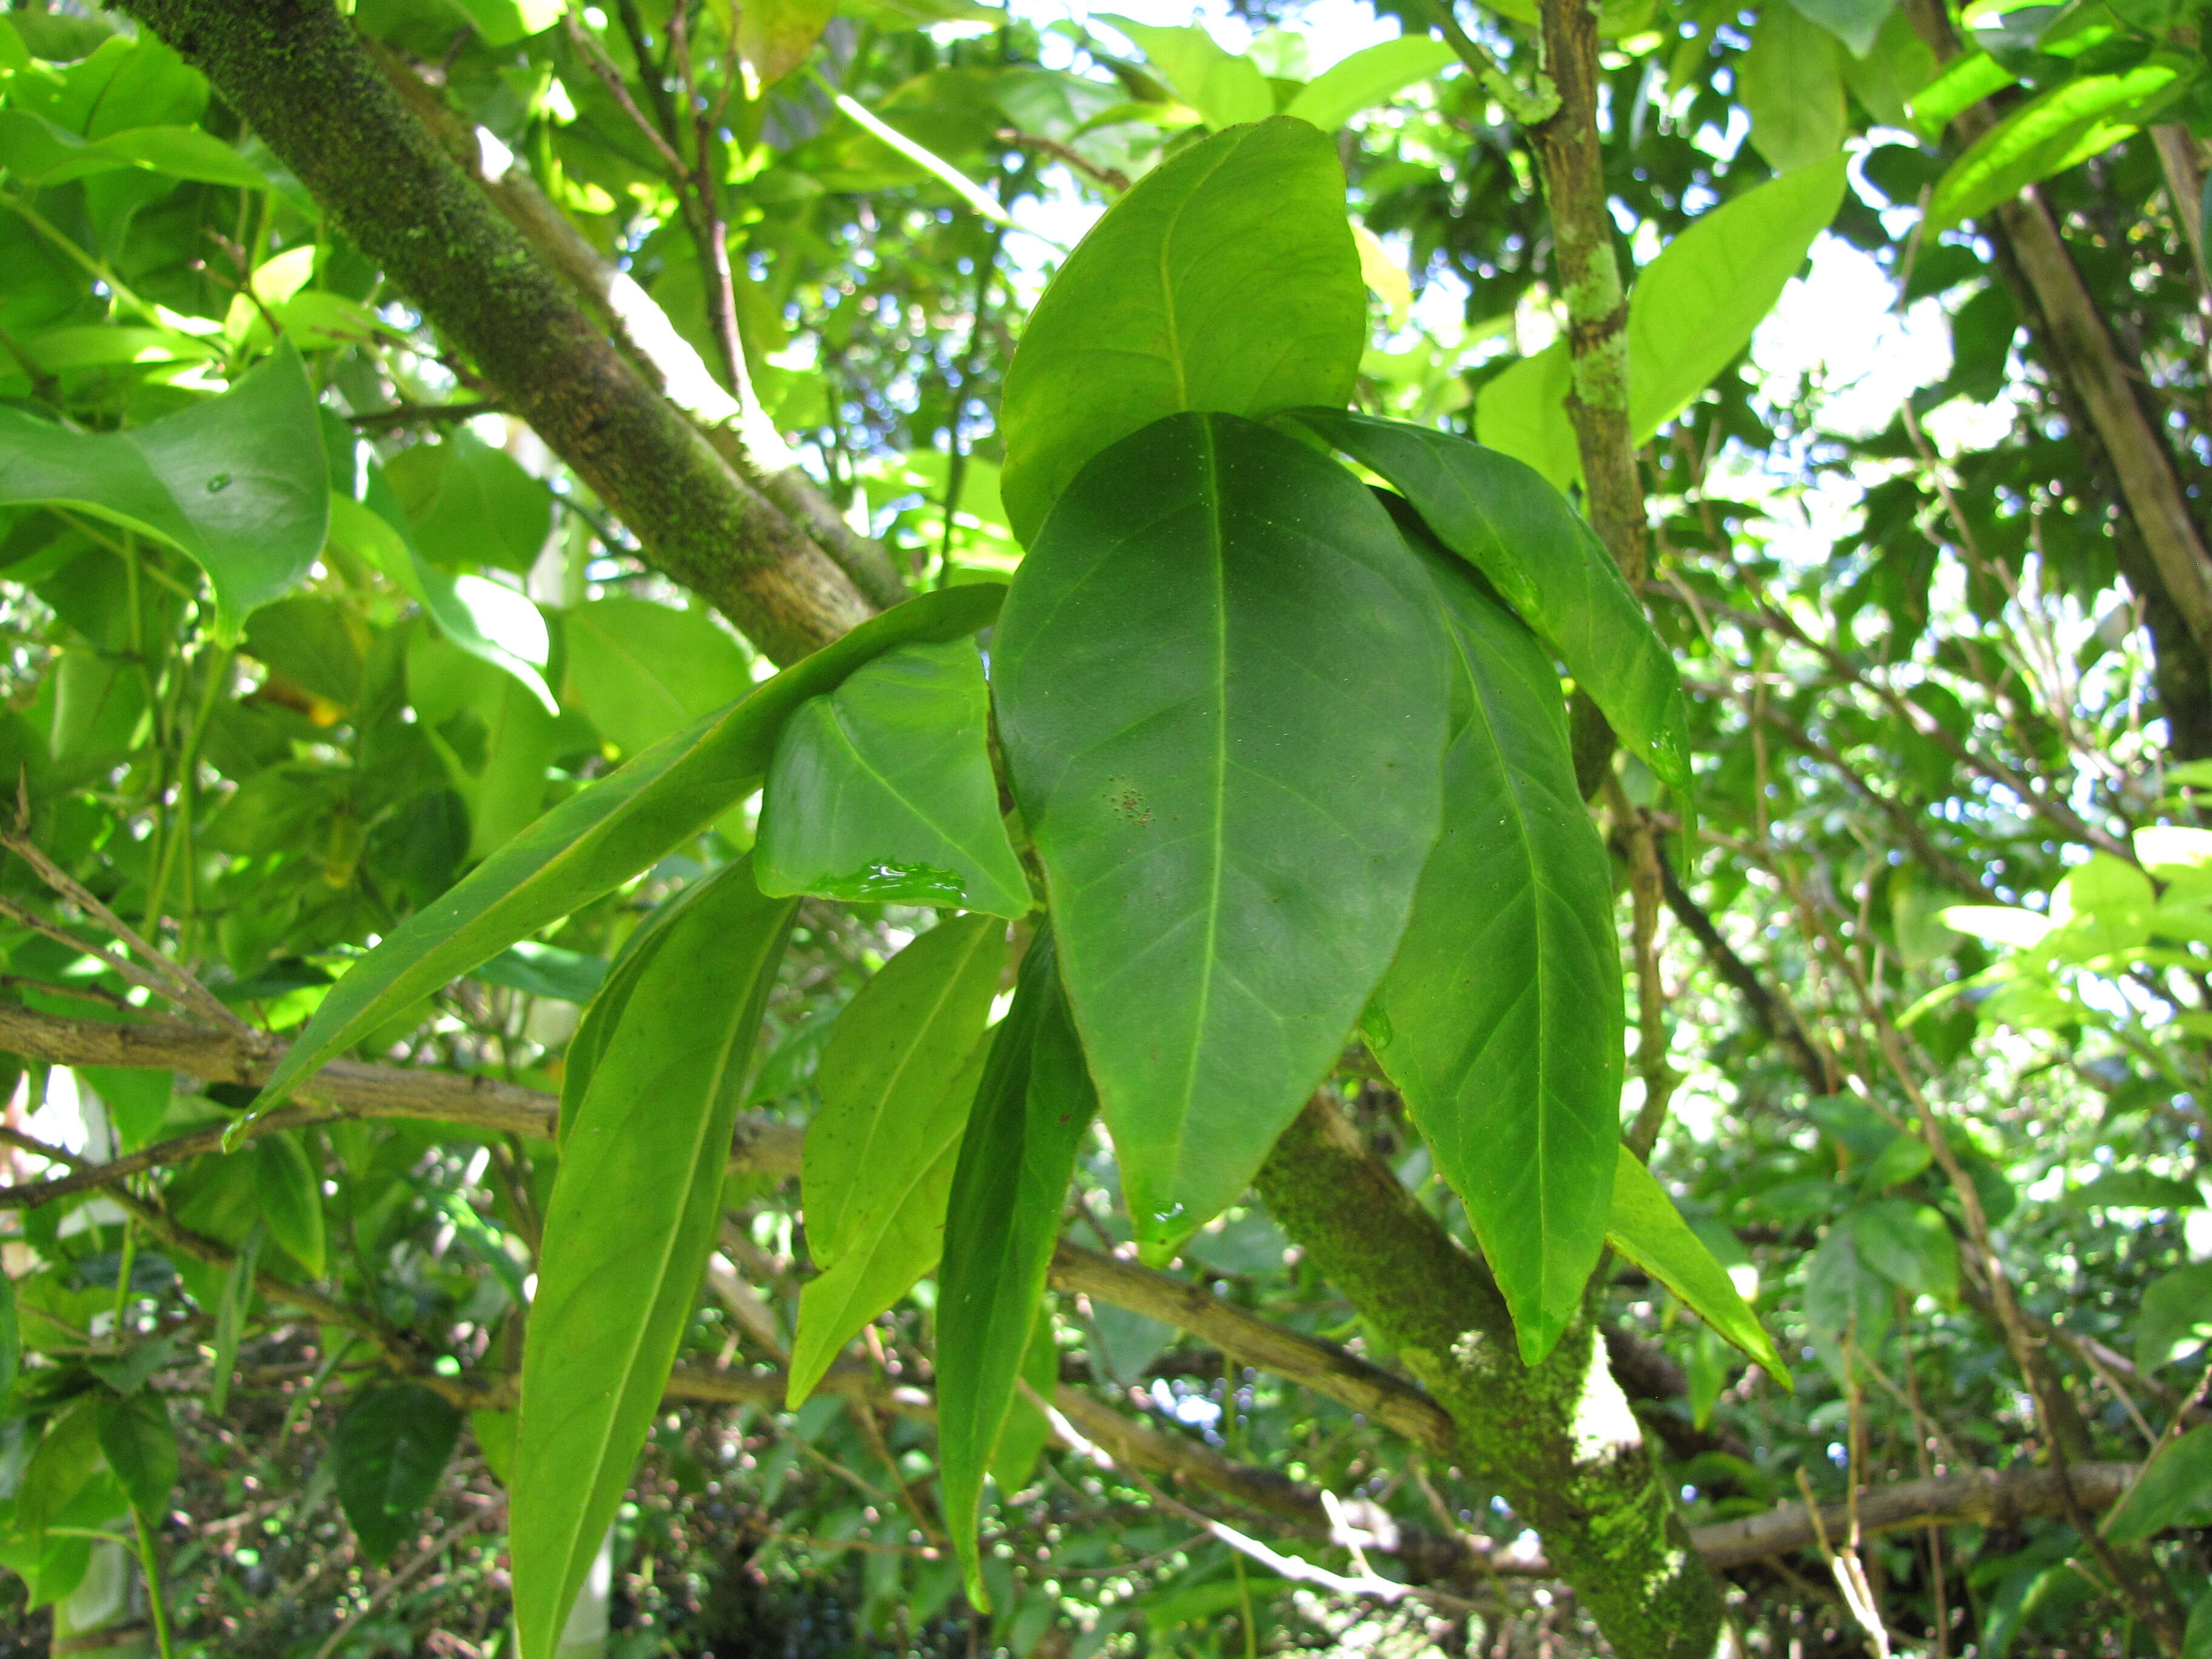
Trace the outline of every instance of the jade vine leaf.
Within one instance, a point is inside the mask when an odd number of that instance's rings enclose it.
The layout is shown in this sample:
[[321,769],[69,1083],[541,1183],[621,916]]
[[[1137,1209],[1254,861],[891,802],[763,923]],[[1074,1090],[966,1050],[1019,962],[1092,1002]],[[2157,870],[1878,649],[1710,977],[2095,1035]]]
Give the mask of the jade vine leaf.
[[282,1100],[295,1085],[393,1014],[526,936],[617,887],[708,826],[751,792],[766,771],[785,720],[806,699],[832,690],[856,668],[908,641],[957,640],[990,623],[1006,590],[977,584],[927,593],[882,614],[758,686],[742,700],[664,740],[550,810],[429,906],[410,918],[338,982],[278,1066],[255,1105],[257,1114]]
[[961,1144],[947,1206],[938,1311],[939,1451],[945,1519],[974,1607],[990,1609],[978,1554],[977,1529],[983,1477],[1001,1436],[1031,1342],[1079,1145],[1098,1103],[1056,970],[1053,937],[1041,932],[1022,965],[1014,1003],[993,1042]]
[[1423,872],[1407,930],[1375,1000],[1384,1018],[1369,1041],[1381,1066],[1400,1087],[1441,1173],[1461,1198],[1513,1316],[1523,1359],[1535,1364],[1574,1319],[1601,1250],[1613,1181],[1623,1060],[1621,981],[1608,858],[1577,788],[1560,682],[1543,647],[1457,560],[1422,550],[1446,617],[1457,669],[1455,735],[1445,761],[1443,831]]
[[725,867],[670,923],[611,1034],[566,1139],[546,1214],[538,1276],[524,1346],[511,1540],[517,1628],[525,1659],[551,1659],[564,1620],[617,1509],[664,1391],[715,1236],[731,1136],[769,990],[782,954],[796,902],[759,894],[747,859]]
[[1158,419],[1183,410],[1215,410],[1260,418],[1302,404],[1342,404],[1352,392],[1366,326],[1366,295],[1345,207],[1343,174],[1330,140],[1307,122],[1279,117],[1219,132],[1158,167],[1113,206],[1066,260],[1035,308],[1007,374],[1000,426],[1007,447],[1001,491],[1012,529],[1024,544],[1035,538],[1053,503],[1094,454]]
[[833,691],[801,705],[785,726],[769,769],[762,807],[757,857],[763,890],[779,895],[805,893],[845,901],[928,904],[1018,917],[1031,908],[1030,888],[1002,823],[988,747],[989,706],[981,657],[972,640],[904,646],[860,668]]
[[1607,550],[1561,494],[1526,465],[1460,437],[1398,422],[1330,410],[1301,410],[1296,418],[1398,489],[1442,544],[1474,565],[1553,648],[1626,743],[1668,785],[1686,790],[1690,781],[1686,708],[1673,659]]
[[1138,1239],[1157,1258],[1236,1200],[1310,1091],[1325,1077],[1394,951],[1437,828],[1450,684],[1434,592],[1387,514],[1347,471],[1294,440],[1231,416],[1182,414],[1156,423],[1096,458],[1066,492],[1018,572],[994,643],[1000,732],[1018,799],[1044,867],[1064,976],[1111,1129]]

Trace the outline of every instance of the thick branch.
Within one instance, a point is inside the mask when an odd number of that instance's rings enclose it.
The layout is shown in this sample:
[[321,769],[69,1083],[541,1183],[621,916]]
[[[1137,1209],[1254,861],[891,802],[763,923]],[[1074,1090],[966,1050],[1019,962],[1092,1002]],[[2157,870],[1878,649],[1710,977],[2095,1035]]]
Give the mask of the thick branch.
[[785,663],[831,641],[866,617],[869,608],[842,571],[782,512],[733,472],[684,416],[640,376],[387,84],[349,24],[326,0],[131,0],[132,14],[197,65],[361,248],[477,363],[505,404],[525,419],[629,527],[661,568],[704,595],[773,659]]

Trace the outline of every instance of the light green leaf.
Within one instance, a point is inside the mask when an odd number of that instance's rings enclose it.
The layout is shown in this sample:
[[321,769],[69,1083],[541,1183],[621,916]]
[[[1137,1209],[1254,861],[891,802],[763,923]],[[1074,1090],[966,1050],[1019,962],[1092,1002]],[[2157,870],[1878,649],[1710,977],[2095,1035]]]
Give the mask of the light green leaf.
[[98,1431],[100,1396],[86,1394],[52,1419],[21,1474],[15,1492],[14,1531],[35,1543],[41,1540],[46,1529],[93,1477],[100,1456]]
[[590,602],[564,613],[568,684],[599,731],[626,755],[634,755],[708,713],[742,696],[751,684],[744,650],[704,613],[620,596]]
[[1686,790],[1691,781],[1686,704],[1672,657],[1602,544],[1558,491],[1516,460],[1451,434],[1361,414],[1299,410],[1296,418],[1399,489],[1443,545],[1475,567],[1553,648],[1626,743],[1668,785]]
[[786,724],[769,769],[761,811],[757,858],[763,891],[779,895],[807,893],[848,901],[893,902],[965,908],[1013,918],[1032,908],[1029,884],[1006,833],[988,748],[989,706],[981,658],[973,641],[901,647],[860,669],[831,692],[802,705]]
[[2212,1340],[2212,1261],[2179,1267],[2163,1274],[2145,1291],[2134,1327],[2136,1369],[2147,1375]]
[[1617,1152],[1617,1170],[1607,1231],[1607,1243],[1671,1290],[1689,1308],[1790,1391],[1794,1386],[1771,1342],[1723,1267],[1684,1222],[1671,1200],[1640,1160],[1623,1146]]
[[20,1364],[21,1350],[20,1328],[12,1276],[0,1272],[0,1407],[4,1406]]
[[289,1133],[264,1136],[254,1142],[246,1155],[254,1160],[254,1188],[262,1218],[270,1236],[314,1279],[321,1279],[325,1268],[325,1231],[319,1181],[302,1145]]
[[1865,58],[1872,50],[1884,24],[1896,5],[1896,0],[1788,0],[1790,6],[1802,17],[1818,25],[1844,44],[1856,58]]
[[1112,14],[1096,13],[1092,19],[1109,25],[1136,43],[1178,95],[1217,130],[1264,121],[1275,113],[1273,93],[1265,75],[1248,58],[1227,52],[1203,27],[1151,26]]
[[176,546],[205,570],[215,592],[218,635],[235,641],[248,613],[283,594],[305,575],[325,540],[328,508],[326,465],[313,394],[298,355],[287,344],[217,397],[142,427],[100,434],[75,434],[9,408],[0,408],[0,506],[39,504],[77,509]]
[[1804,261],[1816,237],[1836,217],[1846,185],[1846,158],[1838,155],[1767,181],[1692,221],[1637,277],[1629,301],[1631,441],[1640,447],[1683,410],[1742,351]]
[[2204,1202],[2203,1194],[2194,1183],[2138,1170],[2107,1170],[2087,1182],[2066,1193],[2061,1201],[2069,1207],[2082,1208],[2096,1206],[2150,1209],[2179,1209],[2199,1206]]
[[2108,1540],[2123,1545],[2141,1543],[2169,1528],[2212,1526],[2212,1425],[2196,1427],[2164,1447],[2146,1468],[2135,1488],[2106,1518],[2101,1530]]
[[546,1216],[538,1287],[525,1340],[511,1534],[517,1629],[523,1659],[551,1659],[564,1621],[621,1498],[666,1384],[715,1235],[731,1134],[761,1021],[796,905],[759,894],[747,859],[723,869],[675,917],[638,981],[568,1129]]
[[1279,118],[1216,135],[1164,163],[1115,204],[1066,261],[1035,309],[1006,375],[1000,426],[1007,449],[1001,488],[1011,527],[1025,544],[1034,539],[1054,501],[1094,454],[1158,419],[1183,410],[1215,410],[1260,418],[1299,404],[1342,405],[1351,395],[1366,330],[1367,301],[1344,204],[1344,178],[1330,141],[1308,124]]
[[1346,471],[1292,440],[1232,416],[1181,415],[1159,422],[1097,457],[1064,497],[1018,573],[993,647],[1001,742],[1045,874],[1065,976],[1121,1161],[1124,1192],[1139,1243],[1158,1257],[1234,1200],[1334,1058],[1389,961],[1437,827],[1449,681],[1433,591],[1386,513]]
[[1098,1103],[1057,973],[1053,935],[1041,930],[1021,968],[1015,1000],[993,1042],[962,1141],[948,1204],[939,1297],[937,1348],[939,1475],[945,1517],[972,1606],[990,1610],[978,1558],[977,1533],[983,1476],[1017,1389],[1059,1230],[1077,1148]]
[[992,622],[1006,590],[977,583],[933,592],[884,612],[759,686],[741,701],[655,745],[605,779],[568,797],[441,897],[401,925],[334,987],[265,1085],[254,1110],[266,1110],[299,1081],[388,1018],[513,944],[611,890],[712,823],[757,786],[789,712],[809,697],[833,690],[848,673],[889,649],[911,641],[960,639]]
[[476,28],[485,45],[496,48],[510,46],[556,24],[566,9],[566,0],[454,0]]
[[1576,784],[1561,685],[1547,654],[1528,630],[1486,595],[1468,568],[1439,551],[1426,555],[1455,655],[1455,737],[1445,758],[1443,834],[1425,866],[1405,936],[1375,998],[1390,1035],[1370,1047],[1402,1093],[1442,1174],[1461,1198],[1512,1314],[1524,1362],[1538,1364],[1575,1317],[1602,1249],[1614,1174],[1623,1056],[1621,981],[1609,860]]
[[183,179],[252,190],[268,189],[270,181],[230,144],[195,126],[154,125],[125,129],[90,141],[27,111],[0,109],[0,162],[21,185],[40,189],[119,169],[135,169]]
[[1334,65],[1300,90],[1282,112],[1288,117],[1305,120],[1325,131],[1333,131],[1364,110],[1389,102],[1407,88],[1437,76],[1456,60],[1449,46],[1425,34],[1407,34],[1364,48]]
[[[1026,1486],[1053,1431],[1046,1413],[1022,1395],[1018,1388],[1000,1426],[988,1469],[1000,1492],[1011,1496]],[[1059,1379],[1059,1357],[1048,1301],[1039,1307],[1020,1368],[1019,1379],[1048,1405],[1054,1400]]]
[[96,1434],[101,1451],[135,1514],[149,1525],[159,1524],[179,1480],[179,1461],[178,1442],[165,1397],[153,1389],[141,1388],[126,1397],[102,1390],[95,1411]]
[[372,1386],[354,1395],[337,1419],[328,1454],[339,1502],[364,1556],[375,1565],[387,1565],[398,1547],[416,1533],[453,1452],[463,1415],[440,1395],[417,1384]]
[[1581,463],[1577,439],[1563,406],[1571,386],[1571,361],[1567,342],[1562,339],[1507,368],[1483,386],[1476,399],[1476,429],[1480,443],[1530,467],[1556,489],[1566,489],[1580,477]]
[[[736,9],[735,42],[753,98],[805,62],[836,9],[834,0],[746,0]],[[726,13],[732,9],[727,0],[718,0],[718,9]]]
[[1954,118],[1972,105],[2015,82],[2016,76],[1985,51],[1975,51],[1955,57],[1932,82],[1911,99],[1908,107],[1914,130],[1927,140],[1939,138]]
[[1848,129],[1840,45],[1834,33],[1809,19],[1794,4],[1770,3],[1762,8],[1752,34],[1750,49],[1735,63],[1735,96],[1751,119],[1751,142],[1777,172],[1784,173],[1836,156]]
[[416,548],[434,565],[459,569],[488,564],[526,574],[535,563],[550,532],[554,499],[545,487],[511,457],[460,429],[437,444],[417,444],[396,456],[384,471],[411,525]]
[[1938,179],[1929,202],[1922,234],[1926,237],[1963,223],[2010,199],[2026,186],[2071,167],[2132,135],[2189,83],[2196,67],[2179,55],[2159,54],[2124,72],[2075,76],[2018,106],[1973,143]]

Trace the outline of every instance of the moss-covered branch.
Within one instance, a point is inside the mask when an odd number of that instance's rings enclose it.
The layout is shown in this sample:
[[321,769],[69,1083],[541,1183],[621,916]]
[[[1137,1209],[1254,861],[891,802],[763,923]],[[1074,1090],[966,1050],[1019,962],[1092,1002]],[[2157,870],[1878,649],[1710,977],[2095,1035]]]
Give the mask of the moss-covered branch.
[[774,659],[787,662],[842,635],[870,610],[845,574],[799,526],[732,470],[684,415],[647,384],[388,85],[349,25],[327,0],[125,0],[131,12],[198,66],[367,255],[379,263],[437,330],[471,358],[508,408],[524,418],[627,525],[659,568],[706,597]]

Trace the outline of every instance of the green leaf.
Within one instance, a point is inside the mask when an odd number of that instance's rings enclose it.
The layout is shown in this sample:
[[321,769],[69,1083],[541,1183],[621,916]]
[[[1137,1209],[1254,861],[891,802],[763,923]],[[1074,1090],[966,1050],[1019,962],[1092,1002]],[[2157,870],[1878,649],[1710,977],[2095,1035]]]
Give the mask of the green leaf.
[[1029,884],[1004,828],[988,748],[989,704],[980,653],[971,640],[902,647],[859,669],[834,690],[800,707],[786,725],[769,769],[761,811],[757,857],[763,890],[776,895],[807,893],[851,902],[892,902],[970,908],[1014,918],[1032,908]]
[[609,964],[600,957],[525,939],[474,969],[470,977],[532,996],[569,1001],[581,1006],[589,1004],[605,981]]
[[1443,834],[1424,868],[1406,934],[1375,998],[1390,1034],[1375,1057],[1399,1086],[1442,1174],[1462,1199],[1513,1316],[1524,1361],[1537,1364],[1575,1317],[1602,1249],[1614,1172],[1623,1057],[1621,980],[1609,860],[1576,784],[1561,685],[1547,654],[1527,629],[1486,595],[1468,568],[1438,552],[1427,556],[1455,658],[1455,737],[1445,757]]
[[313,392],[298,354],[286,344],[222,394],[142,427],[90,436],[64,430],[10,408],[0,408],[0,506],[40,504],[79,510],[174,545],[202,566],[215,592],[217,635],[235,641],[248,613],[286,592],[305,575],[323,544],[329,513],[325,461]]
[[702,830],[751,792],[766,769],[784,721],[799,703],[833,689],[857,667],[908,641],[960,639],[992,622],[1006,590],[978,583],[927,593],[874,617],[755,689],[743,700],[663,741],[552,809],[437,901],[398,927],[335,986],[265,1085],[254,1109],[266,1111],[302,1079],[397,1013],[513,944],[608,892]]
[[34,1543],[41,1542],[46,1530],[93,1477],[100,1457],[98,1431],[100,1399],[86,1394],[52,1419],[24,1468],[15,1489],[14,1530]]
[[1673,658],[1602,544],[1557,490],[1521,463],[1462,438],[1398,422],[1330,410],[1299,410],[1296,418],[1402,491],[1437,539],[1482,573],[1517,613],[1547,642],[1626,744],[1664,781],[1680,790],[1691,786],[1686,708]]
[[993,646],[1000,731],[1016,795],[1043,865],[1065,977],[1103,1098],[1138,1240],[1155,1255],[1168,1251],[1242,1193],[1281,1130],[1328,1071],[1391,957],[1438,825],[1449,682],[1433,591],[1385,511],[1340,466],[1292,440],[1235,416],[1185,414],[1159,422],[1098,456],[1069,489],[1019,569]]
[[1929,198],[1922,234],[1926,237],[1959,225],[2012,198],[2027,185],[2063,171],[2130,137],[2190,82],[2195,66],[2179,56],[2160,54],[2124,72],[2077,76],[2021,105],[1974,142],[1943,173]]
[[1183,410],[1214,410],[1261,418],[1299,404],[1342,405],[1352,393],[1366,329],[1367,300],[1344,204],[1344,179],[1330,140],[1306,123],[1279,118],[1218,134],[1162,164],[1111,207],[1062,265],[1032,313],[1006,377],[1000,428],[1007,449],[1000,485],[1010,526],[1024,545],[1034,539],[1054,502],[1094,454],[1161,417]]
[[2135,1488],[2106,1519],[2102,1530],[2108,1540],[2123,1545],[2141,1543],[2168,1528],[2212,1526],[2212,1425],[2195,1428],[2165,1446],[2142,1473]]
[[1695,220],[1638,274],[1631,295],[1629,313],[1631,438],[1639,447],[1698,396],[1746,347],[1843,203],[1848,160],[1839,155],[1770,179]]
[[2153,1209],[2179,1209],[2201,1206],[2205,1200],[2203,1194],[2194,1183],[2138,1170],[2105,1171],[2088,1182],[2066,1192],[2061,1201],[2070,1208],[2098,1206]]
[[[988,1467],[991,1476],[1001,1493],[1012,1495],[1027,1485],[1054,1431],[1043,1410],[1024,1396],[1018,1389],[1001,1424]],[[1059,1378],[1059,1354],[1048,1305],[1040,1305],[1021,1364],[1019,1379],[1047,1403],[1053,1401]]]
[[0,162],[21,185],[41,189],[116,170],[137,170],[172,178],[252,190],[267,190],[270,180],[228,143],[195,126],[152,125],[126,129],[89,141],[25,110],[0,110]]
[[1885,23],[1896,5],[1896,0],[1790,0],[1790,4],[1802,17],[1824,28],[1847,46],[1856,58],[1865,58],[1871,51]]
[[751,684],[744,649],[703,611],[685,611],[628,597],[612,597],[585,604],[564,613],[568,684],[597,729],[626,755],[634,755],[746,693]]
[[150,1526],[158,1524],[178,1484],[179,1468],[179,1445],[165,1396],[150,1389],[140,1389],[127,1397],[103,1390],[98,1397],[95,1421],[99,1446],[135,1513]]
[[301,1143],[293,1133],[265,1135],[254,1142],[247,1154],[254,1161],[254,1188],[262,1218],[270,1236],[314,1279],[323,1278],[325,1267],[325,1231],[319,1179]]
[[1940,1211],[1893,1198],[1863,1205],[1851,1213],[1854,1238],[1861,1261],[1909,1291],[1930,1295],[1948,1306],[1956,1304],[1959,1268],[1956,1243]]
[[255,1273],[267,1231],[264,1222],[255,1220],[224,1279],[216,1308],[211,1380],[204,1410],[210,1417],[220,1417],[225,1410],[245,1322],[255,1294]]
[[355,1395],[338,1417],[329,1452],[337,1498],[364,1556],[378,1566],[386,1565],[399,1546],[413,1534],[449,1461],[462,1424],[462,1413],[438,1395],[417,1384],[371,1386]]
[[2138,1370],[2147,1375],[2212,1340],[2212,1261],[2179,1267],[2160,1276],[2144,1292],[2135,1325],[2135,1358]]
[[1735,96],[1749,117],[1751,142],[1777,173],[1786,173],[1837,156],[1848,130],[1841,47],[1835,33],[1809,19],[1794,4],[1769,3],[1760,9],[1747,52],[1735,63]]
[[1486,384],[1478,396],[1476,429],[1480,442],[1531,467],[1556,489],[1568,489],[1581,475],[1579,444],[1563,407],[1571,385],[1571,361],[1567,342],[1563,339],[1510,365]]
[[969,916],[945,922],[907,947],[868,982],[834,1023],[817,1073],[822,1103],[809,1124],[803,1156],[802,1188],[809,1252],[823,1273],[803,1288],[787,1397],[793,1406],[806,1398],[849,1338],[908,1291],[938,1261],[953,1160],[975,1091],[984,1050],[982,1036],[1005,960],[1005,927],[993,917]]
[[4,1273],[0,1273],[0,1407],[4,1406],[20,1365],[21,1349],[21,1335],[13,1278]]
[[[737,8],[737,26],[734,40],[754,97],[806,61],[836,8],[834,0],[747,0]],[[729,10],[729,6],[718,0],[718,9]]]
[[566,10],[566,0],[456,0],[456,3],[473,25],[485,45],[494,47],[509,46],[556,23]]
[[676,915],[641,974],[567,1133],[545,1221],[538,1286],[525,1339],[512,1528],[516,1623],[524,1659],[547,1659],[617,1506],[665,1387],[715,1236],[732,1131],[765,1006],[796,904],[758,893],[748,859],[724,868]]
[[1112,14],[1097,13],[1091,15],[1135,42],[1180,97],[1218,130],[1264,121],[1274,114],[1274,97],[1267,77],[1250,59],[1227,52],[1203,27],[1151,26]]
[[1041,931],[1021,966],[1015,1001],[993,1042],[961,1145],[948,1203],[939,1291],[937,1346],[939,1474],[946,1523],[963,1569],[968,1597],[979,1612],[990,1610],[978,1556],[977,1530],[984,1474],[1014,1395],[1039,1310],[1078,1147],[1098,1102],[1058,976],[1053,934]]
[[437,444],[417,444],[394,458],[385,471],[413,528],[415,544],[429,562],[453,569],[489,564],[526,574],[535,562],[550,532],[554,500],[544,484],[509,456],[461,429]]
[[1340,61],[1302,88],[1282,112],[1289,118],[1305,120],[1324,131],[1332,132],[1358,113],[1387,102],[1408,88],[1435,76],[1456,61],[1451,47],[1425,34],[1408,34],[1369,46]]
[[1787,1391],[1794,1386],[1771,1340],[1725,1269],[1686,1223],[1659,1182],[1626,1146],[1620,1147],[1606,1242],[1662,1284],[1729,1341],[1765,1370]]
[[1950,122],[1971,106],[2013,84],[2018,77],[1986,52],[1977,51],[1955,57],[1932,82],[1910,100],[1909,111],[1914,129],[1925,139],[1938,139]]

